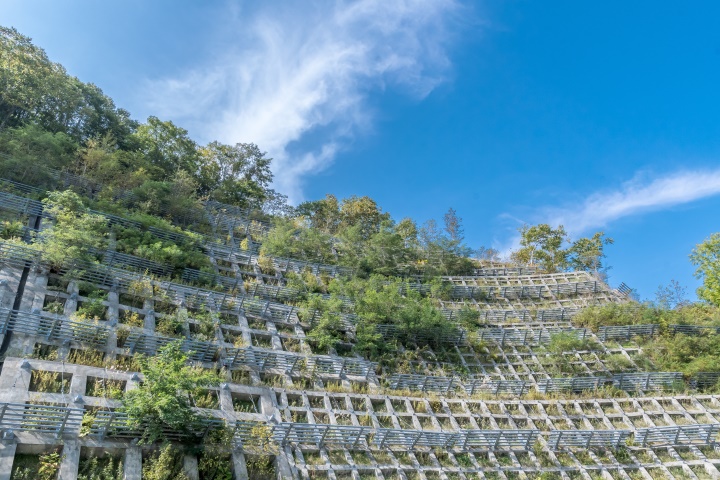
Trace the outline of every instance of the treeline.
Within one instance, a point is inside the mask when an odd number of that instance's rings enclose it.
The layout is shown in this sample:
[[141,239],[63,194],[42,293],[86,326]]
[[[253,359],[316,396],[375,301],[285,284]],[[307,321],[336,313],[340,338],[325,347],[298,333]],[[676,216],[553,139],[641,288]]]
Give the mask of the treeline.
[[[248,217],[274,222],[268,234],[252,239],[262,243],[262,255],[288,257],[352,267],[359,275],[467,275],[480,265],[477,260],[500,260],[497,250],[482,248],[473,251],[464,241],[461,220],[451,208],[440,223],[430,221],[419,227],[411,218],[395,221],[369,197],[352,197],[340,200],[332,195],[291,208],[286,197],[270,188],[272,180],[271,161],[254,143],[229,145],[214,142],[201,146],[191,139],[185,129],[153,116],[141,124],[93,84],[85,83],[67,73],[61,65],[51,62],[44,51],[14,29],[0,26],[0,156],[0,177],[55,190],[57,170],[81,176],[93,200],[85,203],[99,210],[126,215],[146,215],[144,224],[158,217],[184,227],[206,232],[208,227],[202,201],[211,200],[241,208]],[[601,235],[575,242],[563,259],[558,260],[557,231],[545,225],[524,230],[522,248],[512,258],[520,264],[534,264],[549,272],[573,268],[597,270],[605,244],[612,242]],[[137,255],[144,246],[137,242],[124,250]],[[153,253],[153,259],[162,259],[163,255]],[[169,245],[156,245],[155,251]],[[253,243],[245,242],[244,246],[255,247]]]
[[99,187],[96,198],[125,202],[127,206],[155,215],[187,221],[197,214],[199,199],[209,199],[244,208],[262,208],[282,212],[287,208],[286,199],[269,187],[272,180],[271,161],[255,144],[224,145],[218,142],[200,146],[190,138],[186,130],[170,122],[151,117],[144,124],[132,119],[129,112],[119,107],[95,85],[83,82],[68,74],[62,66],[49,60],[45,52],[13,28],[0,27],[0,153],[5,155],[0,168],[0,176],[21,182],[39,185],[48,184],[53,172],[47,169],[64,170],[82,176]]
[[[396,223],[368,197],[353,197],[340,201],[330,195],[320,201],[304,203],[296,210],[288,206],[285,197],[270,188],[272,177],[269,158],[254,144],[225,145],[218,142],[200,146],[190,138],[186,130],[170,122],[151,117],[143,124],[135,120],[97,87],[69,75],[61,65],[50,61],[44,51],[14,29],[0,27],[0,153],[4,157],[0,163],[0,177],[53,190],[56,171],[65,171],[81,176],[92,196],[84,202],[97,209],[126,215],[135,212],[167,219],[180,226],[196,228],[205,221],[201,200],[213,200],[245,209],[251,217],[274,221],[274,226],[265,237],[255,239],[263,242],[263,253],[351,266],[362,273],[405,274],[411,273],[452,274],[471,273],[476,264],[468,259],[470,251],[463,243],[459,218],[450,210],[442,230],[432,222],[420,228],[409,218]],[[138,248],[129,248],[128,252],[137,253]]]
[[396,222],[369,197],[352,197],[339,201],[333,195],[327,195],[324,199],[300,204],[297,208],[298,216],[287,219],[277,218],[274,226],[262,240],[261,254],[306,259],[312,261],[343,265],[354,269],[358,275],[365,276],[375,273],[386,275],[470,275],[479,264],[469,258],[473,252],[464,242],[460,219],[451,208],[445,216],[443,228],[439,228],[433,220],[420,227],[409,217]]

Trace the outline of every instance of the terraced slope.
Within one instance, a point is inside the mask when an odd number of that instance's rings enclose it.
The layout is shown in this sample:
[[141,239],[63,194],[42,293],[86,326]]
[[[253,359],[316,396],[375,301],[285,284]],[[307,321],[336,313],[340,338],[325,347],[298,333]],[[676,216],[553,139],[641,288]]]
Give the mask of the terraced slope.
[[[235,478],[420,479],[531,478],[720,479],[720,397],[712,394],[720,375],[711,371],[665,371],[644,352],[657,338],[714,338],[720,329],[710,325],[641,322],[580,325],[584,310],[613,304],[629,318],[640,307],[587,271],[546,274],[530,269],[502,266],[479,268],[473,276],[444,277],[436,307],[455,327],[449,330],[407,332],[395,323],[376,325],[384,343],[400,342],[394,358],[365,358],[353,348],[359,333],[353,298],[319,295],[320,300],[337,299],[342,342],[322,353],[310,334],[324,314],[301,303],[309,294],[290,280],[299,274],[324,279],[352,277],[352,270],[291,259],[260,257],[246,239],[258,244],[268,226],[242,218],[243,212],[211,202],[207,207],[212,230],[201,233],[175,228],[150,227],[115,214],[96,211],[114,230],[116,244],[130,228],[187,245],[202,256],[203,268],[165,264],[112,249],[90,252],[96,260],[58,267],[47,264],[31,238],[54,223],[39,200],[46,192],[33,186],[7,181],[1,183],[0,206],[4,220],[22,220],[24,240],[0,242],[0,327],[3,361],[0,377],[0,480],[20,477],[18,465],[31,464],[40,452],[61,451],[59,479],[73,479],[94,467],[122,462],[124,479],[141,479],[143,460],[152,457],[153,445],[138,445],[139,432],[129,428],[120,398],[143,381],[134,354],[153,356],[165,345],[178,341],[192,363],[224,374],[225,382],[192,400],[205,416],[205,425],[194,440],[199,445],[221,424],[233,433],[224,458]],[[181,463],[190,478],[210,479],[202,450],[187,450]],[[408,278],[402,285],[403,292],[430,295],[433,287],[421,278]],[[58,177],[63,186],[85,185],[80,177]],[[188,442],[175,432],[165,432],[176,443]],[[101,452],[102,460],[91,460],[91,454]]]

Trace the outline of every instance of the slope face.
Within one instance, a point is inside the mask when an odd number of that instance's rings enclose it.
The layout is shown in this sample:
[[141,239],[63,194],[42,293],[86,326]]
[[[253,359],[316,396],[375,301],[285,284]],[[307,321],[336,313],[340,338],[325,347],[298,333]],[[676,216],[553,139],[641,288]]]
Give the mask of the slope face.
[[[112,250],[90,252],[95,260],[49,266],[37,244],[13,240],[0,243],[0,316],[4,358],[0,380],[0,427],[3,431],[0,478],[24,478],[40,465],[55,465],[62,479],[89,478],[88,473],[113,470],[106,478],[138,479],[157,454],[154,445],[138,445],[139,432],[128,425],[121,398],[144,382],[135,355],[155,356],[167,345],[177,341],[192,364],[222,372],[224,382],[192,397],[193,406],[204,414],[204,427],[191,441],[201,448],[187,451],[168,464],[181,465],[190,478],[222,478],[208,465],[214,429],[223,424],[231,437],[214,456],[232,478],[436,479],[503,478],[718,478],[720,398],[702,391],[714,388],[719,374],[699,371],[663,371],[642,353],[650,343],[689,338],[715,339],[718,328],[705,325],[682,325],[637,318],[641,308],[588,272],[544,274],[532,269],[502,266],[478,267],[472,276],[443,277],[439,296],[423,278],[385,282],[406,298],[431,298],[445,323],[407,329],[400,323],[375,324],[381,342],[398,346],[392,356],[361,355],[354,347],[362,336],[353,307],[363,296],[318,296],[319,311],[298,303],[308,294],[296,285],[298,275],[320,279],[352,277],[353,271],[335,266],[259,255],[239,245],[253,232],[256,240],[269,228],[217,203],[207,203],[207,215],[214,220],[214,234],[193,237],[211,269],[173,266]],[[5,181],[0,203],[5,218],[26,221],[25,234],[52,230],[55,219],[32,195],[43,193],[34,186]],[[121,242],[128,229],[142,229],[152,236],[180,241],[192,233],[144,226],[124,217],[95,211],[105,224],[118,226],[113,242]],[[324,351],[318,348],[317,325],[333,320],[333,345]],[[178,432],[168,431],[166,437],[177,444],[189,441]],[[82,183],[80,177],[67,177],[66,182]]]

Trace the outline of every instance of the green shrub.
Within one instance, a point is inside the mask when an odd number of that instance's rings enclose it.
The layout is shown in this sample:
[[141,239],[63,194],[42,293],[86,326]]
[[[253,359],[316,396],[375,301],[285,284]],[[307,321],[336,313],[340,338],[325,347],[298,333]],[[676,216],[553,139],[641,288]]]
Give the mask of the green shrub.
[[560,354],[564,352],[582,350],[587,350],[592,348],[596,345],[590,339],[577,337],[577,335],[571,332],[562,332],[551,335],[547,350],[556,354]]
[[164,443],[158,451],[152,454],[143,462],[142,473],[143,480],[190,480],[183,470],[182,451],[177,447],[169,443]]
[[77,480],[123,480],[124,476],[123,465],[122,459],[107,455],[103,457],[98,457],[94,456],[80,459]]

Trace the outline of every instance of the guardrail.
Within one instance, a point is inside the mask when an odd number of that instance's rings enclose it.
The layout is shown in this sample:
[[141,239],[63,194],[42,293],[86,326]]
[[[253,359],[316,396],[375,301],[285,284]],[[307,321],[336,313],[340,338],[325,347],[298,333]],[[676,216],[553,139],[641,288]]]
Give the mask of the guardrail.
[[540,393],[550,393],[567,391],[576,392],[595,390],[607,384],[612,383],[612,379],[607,377],[572,377],[568,378],[555,378],[540,380],[537,381],[536,388]]
[[376,332],[380,334],[387,339],[398,339],[402,337],[420,343],[461,345],[466,340],[466,333],[463,329],[457,328],[452,331],[448,331],[441,329],[432,329],[421,332],[409,332],[401,334],[397,325],[393,324],[381,324],[376,326]]
[[530,382],[519,380],[490,380],[486,378],[475,378],[463,383],[464,389],[468,395],[473,395],[477,393],[484,393],[494,395],[506,395],[521,396],[527,394],[532,386]]
[[612,381],[614,386],[619,389],[627,391],[641,391],[662,390],[674,387],[675,385],[683,383],[683,375],[679,372],[649,372],[647,373],[628,373],[616,374],[612,376]]
[[654,445],[683,445],[700,444],[707,445],[717,443],[717,436],[720,431],[720,424],[701,424],[697,425],[687,425],[667,427],[661,427],[641,428],[636,430],[635,435],[635,443],[644,446],[651,444]]
[[659,332],[659,324],[646,324],[644,325],[605,326],[600,327],[597,334],[598,338],[603,341],[621,339],[628,340],[636,336],[652,336]]
[[26,431],[38,433],[50,433],[59,438],[65,433],[77,435],[82,421],[83,409],[27,403],[0,403],[0,428],[4,431]]
[[688,325],[670,324],[669,329],[672,333],[677,334],[679,333],[687,335],[694,336],[701,335],[709,333],[720,333],[720,326],[708,326],[692,325]]
[[549,343],[554,335],[565,333],[569,334],[578,339],[584,339],[589,336],[589,331],[584,328],[569,328],[552,328],[536,330],[532,329],[487,328],[482,328],[477,330],[477,335],[480,340],[488,341],[501,346],[510,345],[539,345]]
[[408,389],[411,390],[419,390],[424,392],[447,393],[455,388],[457,380],[455,377],[427,376],[422,375],[400,374],[394,374],[387,379],[391,389],[400,390]]
[[629,430],[557,430],[551,431],[547,440],[548,446],[551,450],[557,450],[568,447],[578,447],[587,449],[593,447],[602,447],[615,449],[625,445],[631,433]]
[[4,334],[9,331],[37,336],[50,340],[68,340],[86,344],[98,348],[104,348],[111,332],[109,328],[98,324],[74,321],[61,316],[38,312],[26,312],[0,308],[0,334]]
[[409,450],[422,447],[464,450],[471,449],[504,450],[530,450],[540,434],[539,430],[467,430],[455,432],[439,432],[420,430],[386,429],[382,428],[376,429],[368,427],[319,424],[298,424],[285,422],[273,427],[273,439],[282,446],[291,445],[310,445],[320,448],[326,446],[339,446],[347,448],[368,448],[369,444],[382,449],[394,446],[402,446]]

